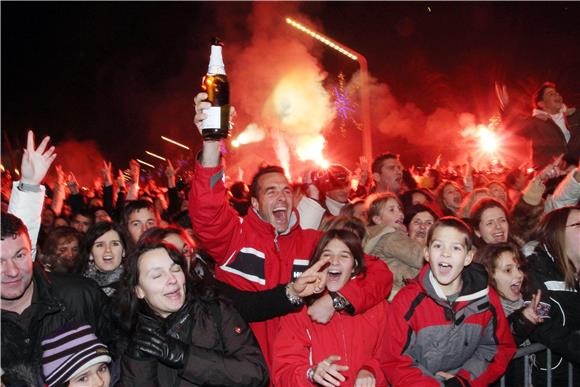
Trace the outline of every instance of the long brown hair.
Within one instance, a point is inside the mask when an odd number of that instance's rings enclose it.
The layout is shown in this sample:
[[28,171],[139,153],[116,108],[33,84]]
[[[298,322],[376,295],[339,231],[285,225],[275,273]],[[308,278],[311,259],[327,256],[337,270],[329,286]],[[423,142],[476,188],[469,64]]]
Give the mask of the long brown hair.
[[557,209],[545,214],[541,220],[536,233],[537,238],[545,247],[547,251],[553,258],[558,271],[564,276],[565,282],[567,287],[571,288],[575,288],[575,269],[574,265],[566,255],[565,236],[566,223],[571,212],[575,210],[580,210],[580,206],[576,206],[566,207]]

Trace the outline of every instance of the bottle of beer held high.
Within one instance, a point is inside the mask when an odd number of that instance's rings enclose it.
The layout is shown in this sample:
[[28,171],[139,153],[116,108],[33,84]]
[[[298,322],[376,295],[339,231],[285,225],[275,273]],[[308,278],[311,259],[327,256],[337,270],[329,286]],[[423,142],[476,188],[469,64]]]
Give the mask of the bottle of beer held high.
[[207,102],[208,100],[212,106],[205,111],[208,117],[202,122],[202,136],[204,140],[217,140],[227,138],[229,134],[229,116],[230,112],[229,93],[229,85],[222,56],[222,51],[223,43],[217,38],[212,38],[211,51],[209,65],[207,74],[203,77],[202,84],[202,90],[208,94]]

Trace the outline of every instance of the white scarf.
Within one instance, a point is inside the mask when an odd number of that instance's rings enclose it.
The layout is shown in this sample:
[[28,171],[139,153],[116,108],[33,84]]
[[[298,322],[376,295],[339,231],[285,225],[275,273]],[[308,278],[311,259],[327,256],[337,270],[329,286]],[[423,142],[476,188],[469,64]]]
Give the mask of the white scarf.
[[552,119],[555,124],[559,127],[563,134],[565,138],[566,143],[568,143],[571,137],[570,132],[566,126],[566,121],[564,115],[567,109],[567,108],[564,104],[559,112],[552,115],[547,112],[540,109],[533,109],[532,114],[533,117],[537,117],[542,119],[546,119],[548,118]]
[[333,216],[337,216],[339,215],[341,210],[346,204],[347,203],[342,203],[332,199],[330,197],[326,197],[325,203],[328,210]]

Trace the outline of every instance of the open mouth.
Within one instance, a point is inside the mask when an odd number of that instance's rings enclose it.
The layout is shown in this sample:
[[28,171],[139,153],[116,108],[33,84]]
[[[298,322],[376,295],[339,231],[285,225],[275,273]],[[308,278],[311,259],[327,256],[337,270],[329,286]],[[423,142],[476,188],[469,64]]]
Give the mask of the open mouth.
[[103,258],[102,258],[104,262],[109,262],[113,261],[114,257],[112,256],[103,256]]
[[340,278],[342,274],[342,271],[335,269],[331,269],[333,270],[328,270],[327,275],[327,281],[338,281]]
[[446,263],[439,263],[438,265],[440,273],[445,275],[450,273],[452,269],[452,267],[450,264]]
[[493,236],[494,240],[498,242],[504,242],[506,240],[504,232],[494,233]]
[[520,294],[521,290],[521,282],[518,282],[511,285],[510,286],[511,291],[515,294]]
[[287,208],[285,207],[277,207],[273,209],[272,213],[276,223],[281,224],[286,224],[288,219],[287,214]]

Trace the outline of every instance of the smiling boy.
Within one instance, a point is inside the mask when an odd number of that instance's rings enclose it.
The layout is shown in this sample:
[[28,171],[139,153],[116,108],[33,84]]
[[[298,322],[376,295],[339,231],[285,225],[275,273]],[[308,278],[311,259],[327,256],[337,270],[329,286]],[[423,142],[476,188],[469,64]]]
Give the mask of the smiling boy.
[[424,258],[429,262],[421,271],[418,277],[398,293],[392,303],[387,321],[387,329],[392,335],[385,348],[382,368],[390,383],[395,386],[486,386],[498,379],[504,372],[515,351],[515,345],[497,294],[487,286],[487,274],[481,265],[471,262],[473,257],[471,228],[456,217],[443,217],[430,228]]

